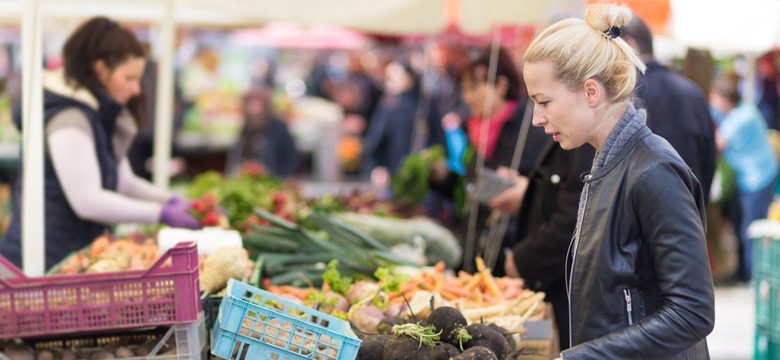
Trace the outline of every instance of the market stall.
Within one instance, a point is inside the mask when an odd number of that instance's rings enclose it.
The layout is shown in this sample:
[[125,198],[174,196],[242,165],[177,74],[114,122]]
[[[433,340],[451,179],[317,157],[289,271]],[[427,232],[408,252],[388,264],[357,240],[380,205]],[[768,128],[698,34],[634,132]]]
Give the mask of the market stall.
[[[39,69],[25,68],[25,247],[24,275],[19,269],[0,266],[0,316],[5,309],[0,329],[12,328],[1,339],[83,332],[141,328],[153,325],[170,326],[163,336],[151,334],[141,341],[125,338],[110,345],[114,358],[137,358],[175,356],[160,349],[173,349],[180,356],[199,357],[206,352],[206,331],[213,331],[210,353],[225,358],[254,358],[284,354],[325,359],[398,358],[400,349],[453,355],[469,348],[485,347],[501,358],[523,358],[523,335],[539,324],[552,324],[543,301],[544,294],[525,289],[522,279],[495,276],[480,258],[475,272],[455,272],[462,253],[451,232],[429,218],[415,217],[419,199],[405,203],[402,198],[389,201],[369,192],[335,197],[305,196],[297,185],[267,175],[261,167],[246,167],[239,176],[227,178],[218,173],[201,174],[187,190],[194,202],[192,211],[203,224],[241,233],[241,246],[218,247],[200,256],[188,255],[186,268],[192,275],[183,281],[197,290],[161,292],[159,281],[140,291],[137,287],[94,290],[93,297],[115,299],[124,295],[147,302],[117,316],[102,302],[100,312],[53,313],[51,301],[73,311],[72,299],[34,302],[27,308],[3,307],[17,297],[23,290],[51,294],[71,291],[47,279],[109,279],[133,274],[145,277],[155,274],[182,271],[172,252],[189,245],[162,248],[156,231],[119,238],[107,234],[61,263],[50,277],[43,277],[41,258],[44,235],[41,229],[43,198],[34,189],[43,188],[41,106]],[[227,0],[220,2],[171,0],[164,2],[90,2],[90,10],[121,19],[159,23],[162,49],[158,78],[157,119],[155,150],[155,184],[167,188],[171,138],[174,34],[179,23],[237,27],[281,20],[304,24],[319,22],[343,26],[354,30],[389,33],[436,33],[447,26],[447,9],[461,8],[456,20],[465,33],[487,33],[498,24],[542,22],[570,1],[399,1],[326,1],[313,3]],[[40,22],[51,16],[75,16],[67,5],[30,1],[24,11],[25,63],[36,63],[40,56],[40,43]],[[25,341],[17,350],[40,356],[45,351],[59,356],[77,345],[47,347],[36,341]],[[53,331],[51,323],[88,322],[93,318],[117,320],[102,327]],[[201,315],[180,317],[165,301],[173,295],[187,298],[174,301],[177,309],[184,302]],[[34,333],[24,328],[29,321],[19,315],[45,317],[46,328]],[[96,346],[89,345],[78,356],[97,357]],[[544,336],[547,356],[552,350],[552,331]],[[144,321],[129,322],[129,314],[144,314]],[[434,345],[447,343],[449,350],[435,349]],[[420,326],[419,320],[427,320],[431,326]],[[34,282],[39,287],[30,289],[26,282]],[[16,5],[3,4],[12,13]],[[120,356],[119,346],[129,351]],[[13,346],[4,342],[3,351]],[[78,296],[76,307],[84,305]]]

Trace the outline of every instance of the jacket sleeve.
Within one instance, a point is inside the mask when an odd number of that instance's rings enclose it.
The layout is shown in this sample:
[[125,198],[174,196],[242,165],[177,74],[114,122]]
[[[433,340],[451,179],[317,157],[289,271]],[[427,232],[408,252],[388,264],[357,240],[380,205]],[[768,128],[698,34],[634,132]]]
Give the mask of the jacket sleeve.
[[[547,220],[536,227],[525,232],[527,235],[513,247],[514,260],[519,273],[527,283],[537,290],[542,290],[555,283],[562,280],[565,266],[566,252],[571,241],[576,223],[578,206],[583,185],[579,175],[587,171],[591,165],[593,154],[593,149],[588,146],[576,150],[566,151],[559,149],[552,149],[560,156],[569,157],[567,173],[556,194],[534,193],[526,196],[555,196],[556,200]],[[543,209],[522,209],[523,213],[543,211]],[[524,204],[530,204],[539,203],[538,201],[525,201]]]
[[588,359],[669,358],[695,345],[702,340],[712,331],[714,324],[714,298],[712,281],[705,241],[703,196],[700,187],[689,170],[666,162],[650,166],[637,177],[636,183],[632,187],[631,200],[635,215],[638,219],[642,238],[650,252],[662,298],[662,305],[655,313],[649,314],[638,322],[619,331],[579,345],[562,353],[564,359]]
[[80,218],[104,224],[129,223],[155,223],[159,220],[162,204],[155,201],[138,200],[114,191],[103,189],[100,176],[100,170],[93,140],[82,130],[64,128],[47,135],[47,141],[54,169],[62,187],[69,204]]

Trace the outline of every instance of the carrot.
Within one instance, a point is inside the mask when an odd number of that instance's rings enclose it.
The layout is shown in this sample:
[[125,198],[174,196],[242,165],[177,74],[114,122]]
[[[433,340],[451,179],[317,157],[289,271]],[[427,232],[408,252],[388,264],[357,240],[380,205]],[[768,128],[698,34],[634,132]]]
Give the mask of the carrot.
[[434,267],[434,271],[437,273],[442,273],[445,269],[445,265],[444,261],[439,261]]
[[452,293],[458,297],[465,297],[469,298],[473,297],[473,293],[461,288],[457,287],[451,287],[447,286],[442,289],[443,293],[444,292]]
[[484,283],[486,287],[487,293],[496,298],[503,300],[503,294],[500,290],[489,270],[482,269],[484,270],[480,272]]
[[468,281],[463,287],[464,290],[470,291],[476,288],[479,283],[480,283],[481,277],[476,275],[471,277]]
[[460,297],[456,294],[449,291],[445,289],[443,289],[438,293],[446,300],[451,301],[459,298]]
[[108,234],[107,233],[98,237],[92,244],[90,248],[90,257],[97,257],[103,253],[111,244],[111,242]]
[[444,286],[444,274],[439,272],[438,276],[433,276],[434,282],[434,286],[433,288],[435,293],[441,293],[442,290]]
[[477,267],[478,272],[483,272],[486,268],[484,261],[481,257],[477,257],[475,260]]
[[475,289],[472,290],[474,297],[473,305],[478,306],[482,306],[483,304],[483,296],[482,292],[475,288]]

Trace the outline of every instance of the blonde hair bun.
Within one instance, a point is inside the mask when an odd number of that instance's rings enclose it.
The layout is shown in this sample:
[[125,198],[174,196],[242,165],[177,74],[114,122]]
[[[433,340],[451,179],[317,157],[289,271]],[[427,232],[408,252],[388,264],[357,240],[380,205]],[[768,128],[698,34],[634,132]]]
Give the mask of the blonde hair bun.
[[628,7],[620,5],[597,3],[588,7],[584,18],[588,25],[600,32],[604,32],[613,27],[621,27],[629,22],[633,18],[633,13]]

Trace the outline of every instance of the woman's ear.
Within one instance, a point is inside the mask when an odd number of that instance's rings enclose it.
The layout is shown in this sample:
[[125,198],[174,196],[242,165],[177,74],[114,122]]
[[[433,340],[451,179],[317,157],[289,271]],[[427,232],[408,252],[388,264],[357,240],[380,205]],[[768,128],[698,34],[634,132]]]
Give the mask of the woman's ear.
[[108,77],[109,71],[108,67],[106,65],[105,61],[101,59],[97,59],[93,64],[93,70],[97,76],[97,78],[101,81],[102,81]]
[[587,79],[584,84],[584,92],[588,105],[593,108],[598,107],[605,98],[606,93],[605,89],[601,83],[594,79]]

